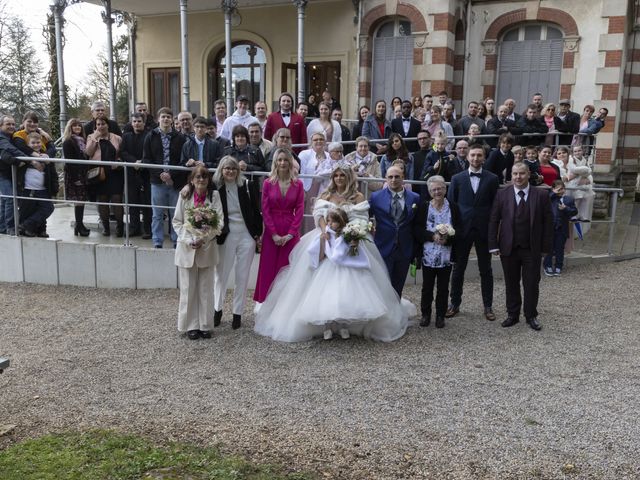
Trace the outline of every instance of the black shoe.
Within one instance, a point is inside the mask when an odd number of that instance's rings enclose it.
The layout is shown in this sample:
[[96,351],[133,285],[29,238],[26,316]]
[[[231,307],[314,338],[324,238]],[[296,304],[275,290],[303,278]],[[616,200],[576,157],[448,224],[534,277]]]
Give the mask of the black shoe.
[[447,318],[451,318],[458,314],[459,312],[459,307],[457,306],[449,305],[449,306],[445,314],[446,319]]
[[102,226],[102,228],[101,232],[103,236],[110,236],[110,222],[106,221],[108,222],[101,222]]
[[518,323],[519,321],[520,320],[516,317],[512,317],[510,316],[501,323],[502,327],[510,327]]
[[232,327],[232,329],[239,329],[241,326],[241,315],[233,314]]
[[31,238],[37,236],[37,233],[27,229],[24,229],[21,233],[22,236]]
[[124,223],[122,222],[118,222],[116,228],[116,237],[120,238],[124,236]]
[[40,238],[49,238],[49,235],[45,232],[47,231],[39,231],[36,236]]
[[445,324],[445,317],[440,316],[436,316],[435,325],[436,328],[444,328]]
[[187,337],[191,340],[197,340],[200,336],[200,331],[198,330],[191,330],[187,331]]
[[144,232],[141,238],[145,240],[151,239],[152,238],[152,234],[148,232]]
[[484,312],[485,318],[490,321],[494,321],[496,318],[496,316],[492,310],[492,308],[490,307],[485,307]]
[[74,228],[74,234],[75,236],[79,236],[86,237],[90,235],[90,230],[85,227],[84,224],[80,223],[81,224],[76,224]]
[[542,329],[542,326],[536,317],[532,317],[534,318],[527,319],[526,321],[530,328],[534,330],[538,331]]
[[431,320],[430,315],[426,315],[421,317],[420,326],[423,327],[428,327],[430,324]]
[[214,327],[218,327],[221,323],[222,313],[222,311],[215,311],[214,314]]
[[210,331],[206,330],[200,330],[199,333],[201,338],[205,339],[209,339],[212,338],[212,335]]
[[134,237],[142,235],[140,234],[142,233],[140,228],[139,227],[137,228],[129,228],[129,237]]

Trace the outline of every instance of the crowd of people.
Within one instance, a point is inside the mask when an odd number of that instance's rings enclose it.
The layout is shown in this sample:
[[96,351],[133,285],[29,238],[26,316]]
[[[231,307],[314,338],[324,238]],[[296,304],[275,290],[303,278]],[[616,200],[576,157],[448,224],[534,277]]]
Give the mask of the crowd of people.
[[[485,318],[494,321],[491,253],[500,255],[505,274],[507,313],[505,328],[518,322],[522,305],[520,279],[524,288],[524,316],[532,329],[540,329],[537,308],[542,253],[546,276],[560,276],[564,254],[573,242],[573,222],[589,222],[593,199],[591,170],[592,136],[603,127],[608,111],[587,105],[581,115],[570,110],[570,100],[545,105],[537,92],[520,116],[513,100],[468,102],[466,115],[459,115],[445,92],[406,100],[394,97],[389,108],[384,100],[360,108],[353,129],[345,127],[340,103],[326,90],[317,104],[314,94],[296,106],[292,95],[285,92],[278,99],[279,109],[269,114],[265,102],[256,102],[251,113],[247,96],[238,95],[233,113],[229,116],[224,101],[216,100],[212,118],[160,108],[154,117],[142,101],[123,128],[107,117],[104,102],[93,102],[91,121],[70,118],[63,134],[62,157],[134,164],[128,171],[129,221],[123,216],[124,170],[121,166],[64,164],[65,199],[76,202],[74,235],[89,236],[91,232],[84,224],[84,202],[97,200],[102,235],[109,236],[115,220],[115,235],[151,239],[155,248],[164,248],[167,235],[175,251],[181,293],[178,328],[193,339],[209,337],[222,320],[224,299],[232,269],[235,273],[231,327],[239,329],[245,308],[250,268],[256,251],[261,253],[254,299],[257,303],[256,332],[281,340],[297,341],[309,338],[358,335],[388,342],[404,335],[413,307],[401,295],[409,270],[422,269],[421,326],[430,325],[435,290],[435,326],[440,328],[461,309],[465,271],[472,246],[476,248]],[[17,166],[19,195],[30,199],[19,201],[19,223],[14,220],[12,198],[2,197],[0,233],[47,237],[46,221],[54,209],[49,199],[58,194],[58,175],[50,158],[57,154],[51,137],[39,127],[38,115],[28,111],[18,131],[13,117],[0,117],[0,192],[12,195],[12,165]],[[201,228],[201,210],[218,219]],[[365,229],[355,240],[347,232],[356,224]]]

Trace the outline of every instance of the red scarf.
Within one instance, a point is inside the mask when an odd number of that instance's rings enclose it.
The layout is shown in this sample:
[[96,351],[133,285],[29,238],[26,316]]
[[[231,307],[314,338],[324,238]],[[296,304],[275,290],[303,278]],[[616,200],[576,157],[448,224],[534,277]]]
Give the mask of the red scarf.
[[205,204],[206,196],[206,192],[200,195],[195,190],[194,192],[194,207],[203,207]]

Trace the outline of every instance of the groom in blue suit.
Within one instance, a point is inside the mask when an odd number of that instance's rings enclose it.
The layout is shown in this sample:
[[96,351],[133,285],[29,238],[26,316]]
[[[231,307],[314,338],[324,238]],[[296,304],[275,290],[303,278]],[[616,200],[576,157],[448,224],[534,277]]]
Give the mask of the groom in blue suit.
[[389,272],[391,283],[401,299],[402,292],[411,261],[414,257],[414,250],[415,242],[413,234],[413,224],[415,220],[420,197],[418,194],[404,189],[404,172],[398,167],[389,167],[386,172],[387,188],[374,192],[370,199],[370,215],[375,218],[376,226],[374,241],[382,256]]

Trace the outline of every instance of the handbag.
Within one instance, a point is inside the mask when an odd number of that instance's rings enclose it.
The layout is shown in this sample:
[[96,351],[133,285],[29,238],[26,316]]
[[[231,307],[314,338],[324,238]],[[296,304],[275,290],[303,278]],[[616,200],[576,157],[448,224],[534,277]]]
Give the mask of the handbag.
[[87,183],[90,185],[94,185],[102,182],[106,180],[106,176],[105,171],[103,167],[96,167],[88,169],[87,174]]

